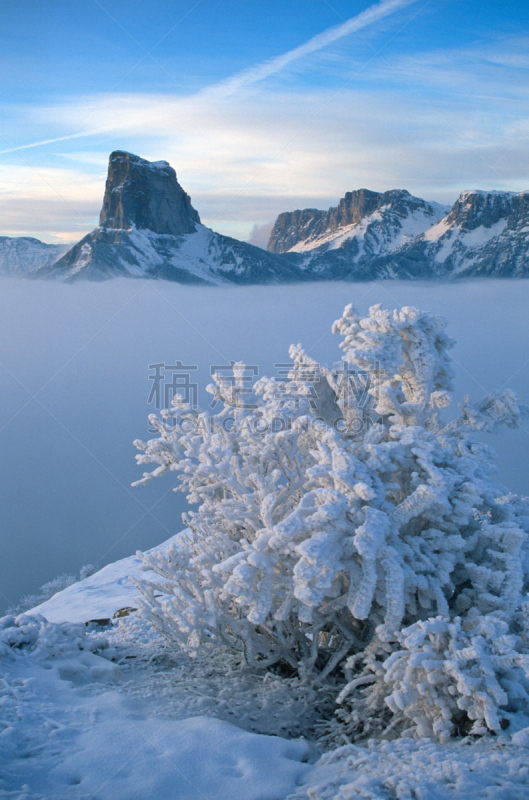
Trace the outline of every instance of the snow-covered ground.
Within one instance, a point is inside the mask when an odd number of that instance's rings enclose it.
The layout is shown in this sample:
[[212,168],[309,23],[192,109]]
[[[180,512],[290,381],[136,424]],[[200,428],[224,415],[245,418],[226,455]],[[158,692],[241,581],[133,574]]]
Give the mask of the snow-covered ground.
[[[75,583],[32,609],[31,613],[43,615],[49,622],[57,623],[66,622],[82,623],[91,620],[109,618],[121,609],[133,606],[138,593],[128,577],[141,577],[153,579],[157,577],[154,573],[149,573],[141,570],[141,561],[135,554],[108,565],[83,581]],[[176,540],[179,534],[148,552],[163,551]]]
[[[172,649],[134,613],[114,621],[112,627],[84,626],[79,620],[96,616],[111,617],[117,606],[134,603],[134,595],[125,588],[126,572],[137,573],[138,561],[133,556],[108,567],[54,597],[39,609],[62,623],[46,622],[42,616],[4,617],[0,625],[0,799],[7,800],[299,800],[526,800],[529,778],[529,720],[520,718],[517,732],[471,742],[463,740],[444,745],[406,739],[356,746],[348,744],[321,755],[310,731],[309,697],[289,695],[277,678],[240,671],[234,659],[221,653],[219,659],[192,659]],[[308,739],[300,737],[303,715]]]
[[[179,708],[173,701],[166,711],[146,693],[134,695],[129,683],[137,685],[141,667],[128,672],[121,645],[114,652],[106,650],[100,636],[90,645],[99,647],[101,654],[90,652],[84,626],[53,625],[32,617],[22,617],[15,626],[8,617],[1,622],[0,639],[2,646],[0,689],[1,717],[0,728],[0,797],[24,800],[148,800],[205,800],[276,800],[289,794],[309,770],[310,745],[305,742],[255,734],[224,721],[203,715],[185,717],[185,692]],[[123,669],[107,658],[124,659]],[[156,671],[154,665],[143,663],[143,670]],[[167,694],[174,700],[170,686],[157,699]],[[139,654],[128,652],[129,661]]]

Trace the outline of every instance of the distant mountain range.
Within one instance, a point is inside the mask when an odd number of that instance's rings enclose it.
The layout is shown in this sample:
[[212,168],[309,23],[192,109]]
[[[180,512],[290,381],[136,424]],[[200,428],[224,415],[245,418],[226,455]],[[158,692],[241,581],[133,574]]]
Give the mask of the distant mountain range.
[[33,237],[12,237],[0,236],[0,275],[17,276],[31,272],[41,267],[54,263],[68,248],[67,246],[46,244]]
[[529,275],[529,193],[464,191],[451,209],[414,197],[404,190],[378,193],[360,190],[347,194],[337,207],[324,212],[311,209],[281,214],[274,225],[268,247],[273,252],[287,254],[304,254],[303,269],[321,278],[347,278],[356,280],[382,278],[446,278],[487,276],[498,277],[523,277]]
[[160,278],[184,283],[207,284],[253,284],[320,280],[435,279],[484,276],[503,277],[524,277],[529,275],[529,193],[464,191],[452,208],[415,197],[405,190],[393,190],[382,193],[362,189],[346,193],[337,206],[326,211],[310,209],[281,213],[274,224],[267,251],[215,232],[203,225],[187,194],[179,184],[174,169],[165,161],[151,162],[123,151],[112,152],[98,227],[65,252],[64,246],[45,244],[36,239],[0,237],[0,274],[72,281],[83,279],[101,280],[119,276]]

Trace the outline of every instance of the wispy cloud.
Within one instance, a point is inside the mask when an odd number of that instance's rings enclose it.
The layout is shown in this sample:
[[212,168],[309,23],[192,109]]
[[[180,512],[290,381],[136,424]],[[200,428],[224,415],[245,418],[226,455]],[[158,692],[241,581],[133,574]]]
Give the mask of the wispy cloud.
[[[357,79],[364,52],[349,47],[347,58],[340,56],[340,45],[330,46],[346,35],[413,2],[381,2],[343,24],[327,30],[292,51],[192,95],[123,93],[77,97],[33,109],[30,128],[48,133],[48,141],[64,142],[46,162],[45,184],[13,165],[0,172],[0,192],[10,196],[2,205],[5,227],[9,208],[11,230],[21,230],[26,208],[24,233],[81,228],[93,208],[87,229],[95,224],[103,190],[107,154],[111,149],[124,148],[150,159],[168,159],[206,224],[220,231],[245,239],[255,224],[262,227],[282,211],[310,206],[324,208],[336,203],[346,190],[364,187],[380,191],[401,187],[426,198],[451,204],[463,187],[527,190],[527,82],[524,66],[528,42],[520,37],[503,37],[463,48],[409,53],[373,60]],[[319,87],[263,80],[310,53],[320,73],[340,67],[338,91],[320,82]],[[80,119],[89,120],[90,132],[105,132],[96,142],[83,142],[78,151],[57,133],[74,129]],[[21,131],[28,120],[27,108],[21,106],[16,124]],[[80,177],[61,169],[68,160]],[[59,221],[53,226],[52,206]],[[65,200],[59,212],[59,195]]]
[[10,153],[18,152],[18,151],[47,145],[79,138],[83,138],[99,134],[103,131],[100,130],[87,130],[89,131],[84,131],[47,139],[13,147],[9,147],[0,151],[0,155]]
[[[492,114],[487,96],[468,98],[471,73],[460,81],[464,99],[450,96],[450,102],[427,103],[405,83],[388,91],[372,88],[368,82],[346,90],[330,105],[325,88],[295,93],[267,86],[249,96],[232,95],[220,104],[176,99],[170,95],[115,95],[100,104],[91,122],[102,129],[114,126],[109,148],[121,147],[151,160],[165,158],[176,168],[178,177],[206,224],[222,232],[246,239],[254,224],[264,225],[282,211],[307,207],[325,208],[335,204],[346,191],[363,187],[380,191],[401,187],[428,199],[452,204],[463,187],[526,190],[525,174],[519,165],[527,162],[526,141],[514,139],[525,131],[512,130],[519,101],[513,101],[510,113]],[[93,222],[95,226],[103,190],[107,151],[100,150],[100,163],[95,176],[93,159],[82,152],[67,154],[79,169],[92,174]],[[43,115],[68,126],[95,104],[93,96],[68,105],[44,109]],[[79,177],[57,171],[56,180],[50,171],[46,176],[66,199],[78,194]],[[22,197],[34,196],[34,187],[24,183],[16,190],[23,208]],[[72,209],[65,205],[61,223],[72,218]],[[26,221],[33,226],[37,218],[34,208]],[[314,109],[326,106],[324,115],[314,115]],[[39,230],[49,223],[47,212]],[[498,161],[508,149],[507,158]]]
[[341,24],[329,28],[313,37],[303,44],[271,60],[242,71],[227,79],[202,90],[200,94],[223,96],[229,95],[278,73],[296,61],[306,56],[314,53],[344,37],[360,30],[418,1],[416,0],[382,0]]
[[26,166],[2,165],[0,169],[0,206],[2,217],[2,234],[10,236],[32,235],[47,241],[71,241],[79,238],[93,228],[101,203],[104,186],[101,180],[80,170],[41,167],[38,172],[33,170],[29,171]]
[[[186,99],[191,100],[214,96],[219,98],[231,95],[244,88],[278,73],[299,59],[314,53],[352,33],[356,32],[418,1],[419,0],[382,0],[357,15],[316,35],[303,44],[271,60],[242,71],[227,79],[211,85],[201,90],[195,95]],[[46,139],[0,150],[0,155],[78,138],[84,138],[110,131],[113,126],[103,128],[99,128],[68,134],[63,136]]]

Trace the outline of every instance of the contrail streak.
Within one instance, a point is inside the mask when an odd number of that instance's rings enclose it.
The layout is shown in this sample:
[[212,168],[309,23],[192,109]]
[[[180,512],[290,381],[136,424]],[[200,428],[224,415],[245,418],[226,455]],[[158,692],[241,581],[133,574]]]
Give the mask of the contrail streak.
[[[240,89],[253,84],[279,72],[295,61],[307,55],[315,52],[349,34],[360,30],[418,1],[416,0],[381,0],[345,22],[327,29],[316,35],[303,44],[271,60],[244,70],[227,79],[211,85],[201,90],[196,94],[186,98],[180,98],[184,102],[209,96],[220,97],[231,95]],[[20,150],[102,133],[102,130],[91,130],[72,134],[5,149],[0,151],[0,155]]]
[[212,94],[223,96],[232,94],[241,88],[255,83],[277,73],[293,62],[324,47],[349,34],[358,31],[379,20],[418,1],[416,0],[382,0],[341,24],[329,28],[313,37],[303,44],[271,60],[245,70],[225,80],[201,90],[198,95]]
[[54,138],[39,141],[27,144],[0,150],[0,155],[3,154],[14,152],[24,149],[32,148],[52,143],[64,141],[68,140],[102,133],[102,130],[88,130],[90,131],[85,131]]

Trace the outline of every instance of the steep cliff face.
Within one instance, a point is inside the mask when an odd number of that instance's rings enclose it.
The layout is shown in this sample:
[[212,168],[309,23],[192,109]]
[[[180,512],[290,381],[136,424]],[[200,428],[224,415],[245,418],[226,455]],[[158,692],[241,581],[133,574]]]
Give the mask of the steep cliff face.
[[360,189],[351,192],[347,192],[336,207],[331,208],[326,212],[315,209],[298,210],[291,212],[286,212],[279,215],[272,231],[267,249],[271,252],[280,253],[290,250],[299,242],[315,239],[321,235],[341,227],[359,222],[362,218],[376,210],[380,205],[382,194],[365,189]]
[[489,229],[500,220],[518,217],[527,201],[527,194],[519,194],[511,192],[484,191],[472,190],[462,192],[446,217],[446,226],[458,227],[462,230],[470,231],[482,226]]
[[175,170],[165,161],[150,162],[135,155],[122,151],[114,151],[110,156],[105,192],[99,223],[100,228],[122,229],[129,230],[134,227],[138,229],[147,229],[159,234],[179,235],[196,231],[196,223],[200,223],[199,213],[192,207],[190,198],[178,183]]
[[152,162],[122,151],[115,151],[110,155],[108,175],[99,226],[75,245],[60,259],[33,272],[34,277],[64,280],[70,282],[82,279],[103,280],[118,276],[160,278],[186,283],[210,284],[223,283],[265,283],[303,279],[303,273],[291,262],[246,243],[220,235],[202,225],[198,214],[191,204],[190,198],[178,183],[174,169],[166,161]]
[[267,251],[279,254],[287,252],[301,241],[307,241],[315,230],[323,230],[326,212],[311,208],[302,210],[297,210],[290,212],[284,212],[279,215],[273,227],[267,247]]
[[353,248],[359,252],[365,250],[378,253],[400,245],[404,236],[414,236],[427,229],[441,219],[447,209],[435,203],[428,203],[404,190],[393,190],[382,193],[362,189],[346,193],[337,206],[325,212],[312,209],[284,213],[278,217],[271,234],[268,250],[275,253],[294,252],[323,251],[344,246],[353,239],[365,246]]

